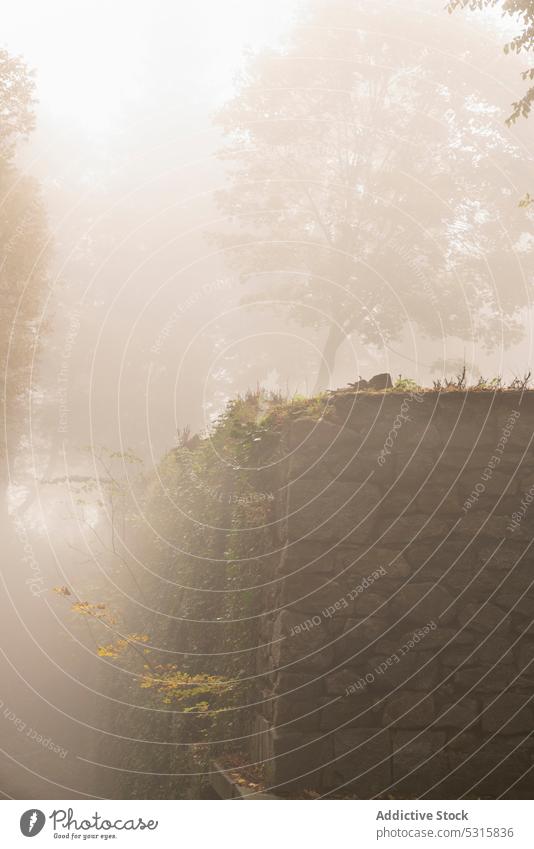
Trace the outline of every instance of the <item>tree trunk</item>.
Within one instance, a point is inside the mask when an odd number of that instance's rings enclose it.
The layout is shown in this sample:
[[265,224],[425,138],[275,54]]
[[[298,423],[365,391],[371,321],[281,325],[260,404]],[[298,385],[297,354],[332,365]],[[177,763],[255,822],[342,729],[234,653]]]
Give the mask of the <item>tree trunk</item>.
[[342,329],[338,324],[332,323],[329,328],[323,349],[321,360],[314,389],[314,395],[331,387],[332,376],[334,370],[337,352],[342,343],[346,337]]

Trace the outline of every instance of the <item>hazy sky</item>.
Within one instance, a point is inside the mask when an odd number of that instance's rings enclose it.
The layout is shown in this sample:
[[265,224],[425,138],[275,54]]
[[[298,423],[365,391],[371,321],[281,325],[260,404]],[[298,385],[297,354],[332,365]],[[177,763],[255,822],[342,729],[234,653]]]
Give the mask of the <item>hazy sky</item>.
[[204,0],[186,4],[172,0],[45,0],[22,0],[8,4],[2,11],[2,45],[12,52],[21,54],[37,72],[38,93],[42,113],[79,125],[87,132],[107,133],[121,122],[124,111],[137,108],[154,96],[161,98],[162,90],[183,109],[185,99],[215,102],[225,97],[246,46],[256,47],[274,41],[286,30],[298,0]]
[[[128,303],[111,322],[114,333],[136,310],[137,298],[149,297],[162,281],[175,298],[187,298],[190,290],[227,270],[207,268],[199,277],[172,274],[191,261],[194,250],[200,255],[210,250],[197,234],[198,246],[174,247],[173,239],[193,224],[210,229],[214,213],[210,193],[221,186],[220,164],[213,156],[220,142],[210,119],[217,105],[226,100],[246,49],[281,44],[302,0],[109,0],[21,0],[4,5],[0,43],[12,53],[21,54],[36,73],[40,120],[24,163],[40,178],[53,230],[55,274],[73,290],[60,296],[75,303],[94,273],[96,294],[90,296],[104,310],[120,285],[168,240],[165,259],[146,267],[135,298],[130,284],[125,288]],[[472,25],[474,37],[481,39],[480,14],[447,16],[444,0],[426,0],[422,7],[439,37],[439,48],[447,51],[457,27]],[[376,352],[367,350],[362,370],[366,375],[386,369],[413,373],[421,365],[428,376],[428,365],[436,359],[431,344],[420,340],[418,354],[398,343],[403,355],[386,352],[394,361],[370,361]],[[518,373],[529,356],[521,346],[506,361]],[[499,64],[506,60],[499,48],[496,42],[494,66],[482,69],[499,81]],[[138,227],[140,235],[115,256],[115,246]],[[456,64],[476,86],[478,78],[461,56]],[[242,297],[238,287],[221,291],[222,302]],[[501,372],[500,350],[491,359],[488,372]],[[355,375],[341,368],[336,378],[338,385]],[[173,304],[161,305],[157,320],[164,321]],[[160,421],[172,424],[172,415],[157,414]],[[87,254],[87,261],[78,268],[73,261]],[[510,102],[517,92],[505,92],[504,103]],[[61,337],[58,320],[54,313],[55,332]],[[100,327],[101,315],[94,318],[94,327]],[[252,386],[256,383],[256,374],[249,375]],[[184,212],[172,212],[177,203]],[[103,218],[100,230],[93,224]]]

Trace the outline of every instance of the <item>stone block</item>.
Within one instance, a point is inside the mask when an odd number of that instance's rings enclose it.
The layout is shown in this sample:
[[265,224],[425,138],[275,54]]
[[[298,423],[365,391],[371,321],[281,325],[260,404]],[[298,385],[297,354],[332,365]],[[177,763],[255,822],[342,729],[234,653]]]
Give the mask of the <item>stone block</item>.
[[515,617],[520,617],[526,620],[530,623],[534,618],[534,601],[528,592],[524,594],[510,593],[503,591],[495,595],[495,604],[500,608],[502,612]]
[[391,782],[390,746],[389,735],[378,726],[339,731],[334,737],[334,760],[326,772],[325,782],[334,787],[341,793],[358,798],[368,799],[386,792]]
[[331,737],[327,736],[280,732],[274,731],[272,737],[273,760],[265,764],[268,789],[276,794],[283,795],[301,795],[305,789],[315,789],[320,782],[320,776],[322,769],[333,759],[333,745]]
[[415,496],[413,504],[415,512],[420,512],[429,515],[435,514],[437,518],[446,518],[452,516],[456,517],[461,507],[461,500],[454,486],[453,479],[449,484],[447,475],[443,474],[440,468],[435,468],[433,473],[427,482],[422,486]]
[[290,733],[296,732],[303,733],[313,732],[319,728],[322,707],[325,701],[324,697],[318,697],[314,700],[305,700],[296,698],[293,694],[277,697],[274,703],[274,725],[282,732],[282,725],[284,731]]
[[288,505],[287,532],[289,541],[333,540],[336,544],[365,540],[371,532],[375,519],[373,508],[379,503],[380,493],[376,487],[369,483],[360,486],[347,482],[337,482],[330,483],[320,480],[313,489],[307,482],[298,481],[289,486]]
[[495,629],[499,629],[499,634],[502,636],[508,628],[508,618],[505,613],[496,605],[482,600],[480,603],[469,603],[464,606],[464,623],[469,630],[486,635]]
[[448,763],[445,751],[446,736],[444,732],[428,730],[421,734],[413,731],[394,731],[393,736],[393,778],[394,782],[391,792],[395,795],[412,798],[421,796],[425,794],[433,795],[433,788],[448,774]]
[[436,722],[436,729],[446,728],[450,728],[457,732],[466,729],[478,720],[479,714],[479,707],[476,699],[472,698],[465,698],[453,706],[441,705],[437,711],[438,716]]
[[499,541],[503,538],[511,535],[508,529],[509,521],[509,516],[487,512],[483,510],[474,509],[468,513],[460,516],[461,520],[455,532],[461,535],[467,539],[472,539],[477,538],[479,544],[483,544],[487,538]]
[[317,541],[311,542],[298,542],[287,543],[282,550],[274,571],[276,579],[290,579],[297,585],[306,580],[308,576],[317,573],[324,578],[335,577],[336,547],[327,542],[321,543]]
[[514,650],[516,655],[518,668],[522,670],[532,669],[534,665],[534,636],[527,635],[523,635],[516,645]]
[[433,622],[443,621],[443,615],[454,601],[454,597],[442,585],[429,582],[409,582],[395,597],[392,601],[392,615],[396,618],[416,623],[420,626]]
[[457,693],[468,692],[479,694],[494,693],[500,693],[509,686],[516,673],[515,666],[500,664],[493,669],[488,666],[481,666],[471,665],[461,668],[454,672],[453,680]]
[[275,675],[274,687],[273,690],[276,695],[293,694],[297,700],[303,700],[314,699],[323,692],[323,684],[321,678],[316,678],[305,673],[294,673],[290,671],[281,671]]
[[351,660],[354,665],[365,665],[367,656],[376,652],[376,642],[383,637],[387,626],[381,617],[368,617],[362,620],[354,619],[348,619],[344,621],[344,628],[335,643],[335,654],[337,662]]
[[359,672],[359,679],[365,680],[365,687],[369,692],[390,693],[404,687],[414,690],[427,690],[435,685],[439,678],[440,666],[429,652],[412,652],[402,655],[399,650],[387,654],[376,654],[368,659],[366,667],[362,667]]
[[468,798],[498,798],[507,796],[507,788],[510,788],[511,798],[525,798],[525,789],[528,794],[526,798],[531,798],[531,782],[527,783],[528,790],[523,786],[523,794],[519,783],[522,776],[531,775],[532,751],[528,741],[521,737],[515,737],[486,739],[476,735],[460,735],[455,748],[449,743],[448,754],[451,770],[454,770],[456,794]]
[[484,448],[493,449],[498,439],[498,431],[495,416],[492,412],[495,407],[495,396],[492,392],[484,393],[458,392],[441,394],[438,402],[435,419],[436,425],[446,445],[445,451],[450,450],[479,450]]
[[436,544],[445,539],[454,522],[441,519],[430,518],[424,513],[413,513],[405,515],[395,520],[380,516],[374,531],[374,541],[378,544],[385,546],[399,544],[403,546],[408,546],[416,542],[424,542],[432,539]]
[[403,579],[411,573],[411,568],[405,557],[400,553],[398,548],[386,548],[378,546],[361,546],[357,548],[337,549],[335,567],[337,581],[342,581],[347,585],[356,585],[374,573],[379,573],[381,578]]
[[492,635],[478,635],[473,641],[473,648],[477,647],[473,654],[473,663],[477,663],[483,666],[492,666],[499,661],[506,665],[513,665],[513,656],[512,651],[513,640],[509,637],[502,635],[501,628]]
[[359,673],[357,669],[353,668],[344,668],[326,674],[324,681],[326,693],[331,696],[343,696],[347,695],[347,691],[358,679]]
[[483,703],[483,708],[481,717],[482,729],[486,732],[492,733],[497,732],[502,735],[525,733],[531,732],[534,726],[534,714],[531,704],[526,696],[509,693],[505,693],[495,700],[485,699]]
[[398,728],[415,728],[424,729],[434,720],[435,716],[434,702],[432,697],[416,691],[404,691],[397,694],[387,702],[383,715],[383,723],[388,726],[393,725]]
[[380,706],[376,706],[370,694],[365,692],[360,692],[347,696],[343,695],[338,697],[334,697],[322,707],[320,722],[320,728],[324,730],[346,730],[350,728],[378,724],[380,719]]
[[311,617],[321,617],[323,625],[327,624],[329,619],[335,614],[347,618],[350,614],[350,600],[345,599],[345,594],[342,587],[332,580],[319,575],[309,576],[308,581],[296,582],[292,580],[288,582],[284,580],[280,582],[278,601],[279,605]]
[[314,624],[313,620],[304,618],[302,614],[283,610],[275,621],[270,649],[273,667],[277,669],[285,668],[287,672],[297,673],[309,671],[323,672],[333,664],[334,658],[334,648],[329,644],[330,638],[320,619]]

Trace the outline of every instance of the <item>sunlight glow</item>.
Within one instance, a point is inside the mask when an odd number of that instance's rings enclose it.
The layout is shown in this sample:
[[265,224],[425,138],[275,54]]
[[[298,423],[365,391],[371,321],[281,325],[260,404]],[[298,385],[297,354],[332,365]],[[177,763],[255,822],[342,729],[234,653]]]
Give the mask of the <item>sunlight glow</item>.
[[[121,126],[128,114],[147,109],[162,101],[181,108],[190,101],[192,88],[197,98],[200,90],[206,99],[217,99],[231,84],[246,46],[257,47],[269,43],[284,31],[297,3],[293,0],[272,0],[268,4],[259,0],[206,0],[188,5],[186,16],[182,5],[174,0],[156,0],[150,3],[138,0],[117,0],[113,2],[78,0],[23,0],[3,12],[2,43],[23,55],[30,66],[38,68],[37,83],[41,110],[58,120],[71,123],[94,134],[105,134]],[[33,22],[31,29],[26,26],[29,17]]]

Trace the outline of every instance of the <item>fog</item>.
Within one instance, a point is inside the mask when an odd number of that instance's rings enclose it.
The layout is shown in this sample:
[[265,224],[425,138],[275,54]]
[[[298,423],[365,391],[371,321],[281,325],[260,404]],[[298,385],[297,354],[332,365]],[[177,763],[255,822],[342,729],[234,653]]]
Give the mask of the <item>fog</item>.
[[[313,391],[325,334],[291,319],[291,315],[244,306],[251,295],[209,235],[226,226],[215,196],[225,183],[224,165],[216,156],[223,143],[214,115],[232,96],[250,54],[288,41],[300,4],[248,2],[202,3],[190,9],[169,2],[96,4],[22,2],[4,13],[3,42],[37,71],[37,131],[19,153],[25,169],[39,178],[49,218],[52,249],[52,290],[42,317],[53,321],[39,368],[48,387],[57,380],[58,362],[66,341],[69,349],[69,445],[123,441],[148,457],[149,450],[157,456],[172,442],[176,429],[189,424],[195,431],[205,427],[233,394],[258,384],[291,392]],[[529,187],[531,129],[519,124],[507,129],[501,124],[515,95],[518,65],[499,51],[504,25],[496,14],[466,18],[443,15],[440,3],[428,2],[403,14],[406,33],[396,30],[397,45],[429,38],[414,68],[438,55],[438,76],[430,84],[467,98],[467,88],[485,100],[480,125],[467,142],[473,146],[461,167],[484,167],[496,182],[493,201],[499,196],[503,215]],[[510,378],[522,373],[530,358],[530,318],[527,312],[519,318],[524,337],[515,345],[515,336],[503,326],[489,353],[483,340],[458,340],[451,334],[415,339],[416,330],[405,327],[396,341],[383,338],[371,347],[353,336],[341,348],[328,384],[333,388],[359,376],[386,370],[425,382],[465,362],[472,373]],[[497,207],[477,214],[491,216],[509,245],[512,260],[507,274],[523,278],[527,310],[530,221],[526,216],[512,233]],[[442,136],[445,111],[429,129],[420,122],[422,132]],[[414,234],[424,230],[423,203],[418,217],[417,201],[413,211]],[[484,284],[504,287],[490,261]],[[466,117],[473,124],[480,113],[473,102]],[[55,416],[49,390],[42,404]]]
[[[533,185],[533,121],[505,122],[523,89],[524,56],[505,55],[501,47],[518,29],[496,10],[447,14],[442,0],[363,3],[243,0],[184,2],[129,0],[22,0],[3,4],[1,46],[35,72],[35,130],[16,142],[16,172],[34,177],[46,216],[45,280],[31,319],[33,332],[5,455],[6,474],[2,700],[16,718],[0,717],[1,787],[4,797],[116,796],[113,769],[151,769],[150,745],[121,746],[127,738],[144,739],[135,724],[118,729],[109,716],[132,697],[112,687],[108,659],[93,647],[115,641],[123,625],[101,636],[102,624],[71,612],[70,600],[120,607],[129,632],[140,633],[138,606],[159,622],[155,574],[132,543],[140,529],[115,526],[127,500],[142,523],[139,494],[166,453],[194,434],[207,435],[232,398],[258,388],[290,399],[335,389],[379,373],[408,377],[424,387],[465,370],[469,381],[522,378],[532,367],[533,206],[519,204]],[[63,758],[12,729],[17,718],[71,753]],[[157,717],[145,739],[166,738]],[[189,793],[165,783],[161,795]],[[105,752],[112,767],[100,769]]]

